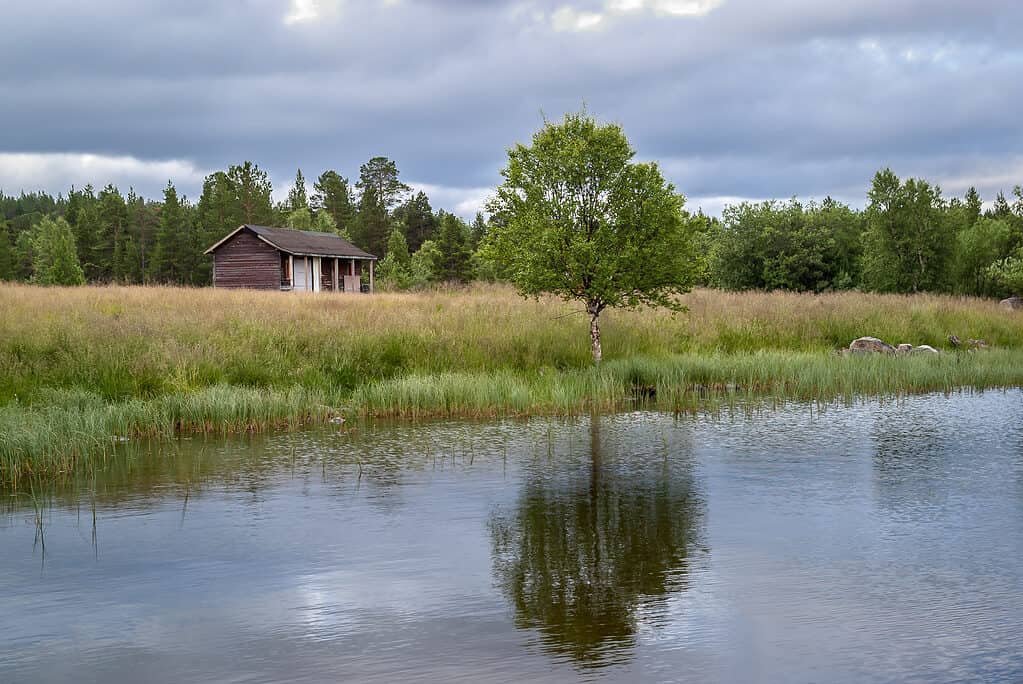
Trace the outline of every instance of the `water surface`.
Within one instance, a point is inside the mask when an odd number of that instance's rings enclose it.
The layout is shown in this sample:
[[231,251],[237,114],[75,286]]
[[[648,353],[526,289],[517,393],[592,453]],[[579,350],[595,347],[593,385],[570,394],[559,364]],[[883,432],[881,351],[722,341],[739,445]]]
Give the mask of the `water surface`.
[[833,407],[821,412],[801,404],[753,415],[683,417],[639,412],[596,419],[381,424],[227,440],[188,439],[169,445],[133,445],[100,475],[53,489],[0,494],[0,682],[667,681],[721,682],[1022,681],[1023,659],[1023,393],[1013,391]]

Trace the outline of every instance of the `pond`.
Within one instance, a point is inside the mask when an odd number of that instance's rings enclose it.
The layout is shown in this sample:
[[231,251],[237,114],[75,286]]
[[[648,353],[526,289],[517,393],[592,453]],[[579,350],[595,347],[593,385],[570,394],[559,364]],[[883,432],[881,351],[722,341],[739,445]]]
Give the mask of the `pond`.
[[792,405],[761,412],[692,417],[640,412],[594,418],[405,424],[377,423],[224,440],[184,439],[172,444],[130,444],[100,475],[51,488],[0,494],[0,682],[133,682],[536,681],[718,682],[1023,681],[1023,393],[1008,391],[819,407]]

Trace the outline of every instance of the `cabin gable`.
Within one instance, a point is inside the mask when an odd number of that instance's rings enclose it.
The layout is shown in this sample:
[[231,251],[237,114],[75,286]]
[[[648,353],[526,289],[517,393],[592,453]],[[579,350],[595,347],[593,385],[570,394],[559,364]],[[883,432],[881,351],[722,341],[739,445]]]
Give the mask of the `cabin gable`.
[[245,288],[249,289],[280,290],[282,282],[281,258],[278,250],[247,230],[242,230],[215,247],[213,251],[214,263],[213,279],[215,287],[230,289]]

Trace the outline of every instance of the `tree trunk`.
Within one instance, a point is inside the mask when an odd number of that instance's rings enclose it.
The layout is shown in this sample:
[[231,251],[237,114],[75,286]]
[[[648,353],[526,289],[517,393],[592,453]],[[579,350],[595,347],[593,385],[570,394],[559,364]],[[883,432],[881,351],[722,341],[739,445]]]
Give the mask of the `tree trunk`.
[[590,328],[591,346],[591,350],[593,358],[595,364],[599,364],[602,359],[602,352],[600,332],[598,321],[600,313],[598,309],[592,308],[587,311],[591,316]]

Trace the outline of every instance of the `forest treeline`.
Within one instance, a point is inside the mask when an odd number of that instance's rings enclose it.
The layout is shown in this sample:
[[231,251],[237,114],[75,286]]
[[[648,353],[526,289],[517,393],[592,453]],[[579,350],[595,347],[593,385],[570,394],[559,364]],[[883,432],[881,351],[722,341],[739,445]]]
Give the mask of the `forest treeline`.
[[[355,183],[332,169],[321,173],[309,187],[300,170],[285,201],[274,203],[268,174],[249,161],[209,175],[196,202],[180,195],[170,182],[158,202],[129,191],[125,195],[115,186],[75,188],[55,197],[44,192],[0,195],[0,279],[52,284],[125,283],[210,284],[211,261],[202,251],[243,223],[338,233],[382,259],[378,269],[380,284],[398,290],[437,283],[501,279],[501,264],[489,262],[481,246],[490,225],[481,213],[471,222],[432,207],[428,196],[402,183],[396,162],[380,156],[362,165]],[[1008,198],[1001,192],[987,210],[974,188],[961,197],[945,197],[938,186],[921,179],[900,179],[887,168],[875,174],[862,211],[833,200],[745,202],[725,207],[720,219],[697,214],[690,217],[699,256],[700,284],[727,289],[822,291],[854,289],[906,293],[926,291],[991,297],[1023,293],[1023,189],[1017,185]]]

